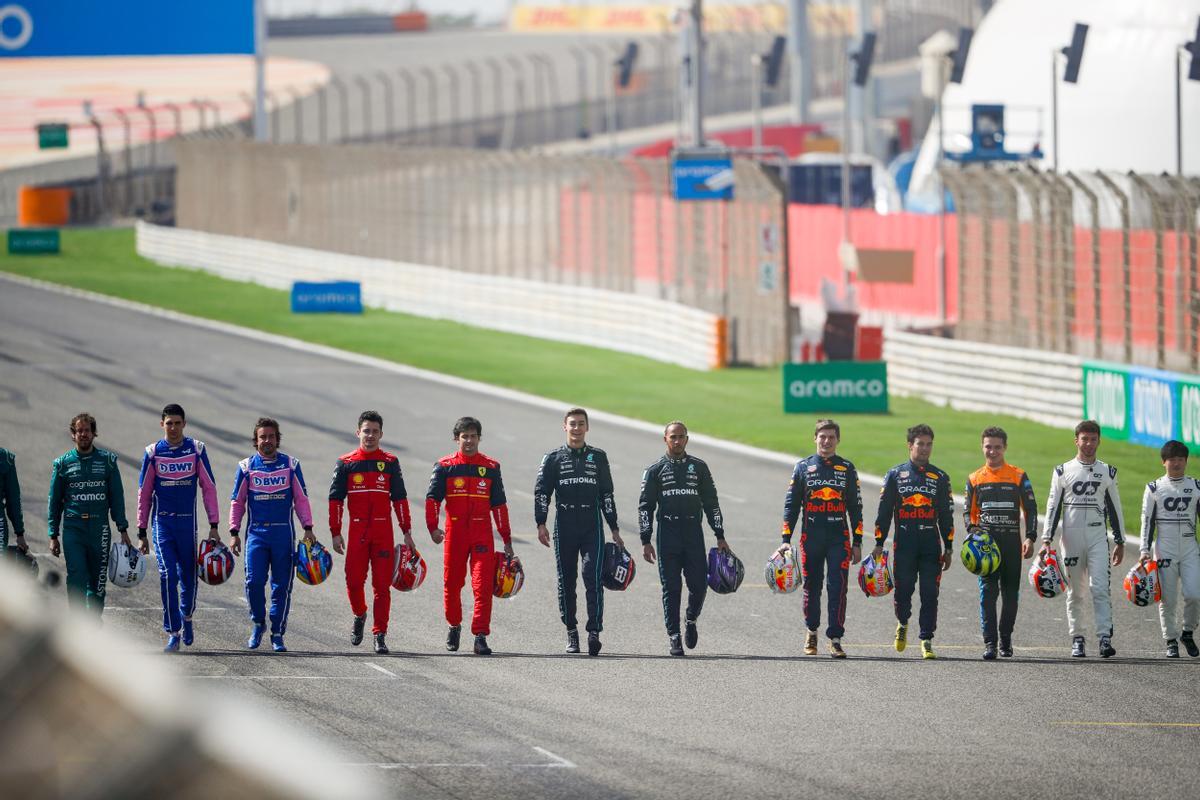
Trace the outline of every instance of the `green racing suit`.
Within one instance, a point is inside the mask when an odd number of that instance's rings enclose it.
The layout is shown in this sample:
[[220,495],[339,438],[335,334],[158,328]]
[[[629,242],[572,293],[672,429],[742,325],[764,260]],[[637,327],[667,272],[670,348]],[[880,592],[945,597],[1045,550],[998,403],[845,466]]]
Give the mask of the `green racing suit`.
[[68,601],[73,606],[81,605],[98,613],[103,611],[111,534],[109,515],[123,534],[128,529],[122,484],[116,454],[94,447],[90,453],[81,454],[75,448],[53,461],[48,501],[47,521],[49,538],[57,538],[62,531],[62,548],[67,568]]
[[5,554],[8,546],[9,532],[8,520],[11,520],[13,536],[24,536],[24,527],[21,503],[20,490],[14,456],[7,450],[0,448],[0,555]]

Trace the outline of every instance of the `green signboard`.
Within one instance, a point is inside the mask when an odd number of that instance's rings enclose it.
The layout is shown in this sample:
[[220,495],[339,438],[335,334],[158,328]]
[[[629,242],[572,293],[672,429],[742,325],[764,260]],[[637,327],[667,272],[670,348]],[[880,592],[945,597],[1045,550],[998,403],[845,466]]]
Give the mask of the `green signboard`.
[[40,149],[67,148],[69,144],[69,126],[64,123],[44,123],[37,125],[38,144]]
[[884,413],[888,411],[887,371],[885,362],[834,361],[819,363],[790,363],[783,366],[783,403],[785,413],[833,412]]
[[1168,439],[1179,439],[1192,448],[1200,448],[1200,377],[1146,368],[1099,362],[1085,362],[1083,366],[1084,417],[1098,421],[1104,437],[1158,448]]
[[9,229],[7,235],[7,249],[10,254],[51,254],[60,252],[60,234],[58,229]]

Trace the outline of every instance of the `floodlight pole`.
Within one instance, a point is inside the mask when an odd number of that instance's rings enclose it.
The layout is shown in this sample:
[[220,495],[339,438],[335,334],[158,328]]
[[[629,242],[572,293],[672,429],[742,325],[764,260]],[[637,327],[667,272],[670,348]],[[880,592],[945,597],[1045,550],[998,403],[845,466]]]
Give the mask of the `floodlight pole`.
[[267,140],[267,118],[265,102],[265,65],[267,34],[267,24],[265,0],[254,0],[254,70],[255,74],[254,137],[256,141],[263,142]]
[[[1175,123],[1176,145],[1176,176],[1183,176],[1182,102],[1182,79],[1181,75],[1183,60],[1183,55],[1188,46],[1184,44],[1176,47],[1175,68]],[[1200,40],[1198,40],[1197,53],[1200,54]],[[1193,54],[1193,58],[1198,57]]]
[[762,147],[763,131],[762,100],[761,96],[762,72],[763,57],[758,53],[753,53],[751,57],[753,128],[752,146],[757,149]]
[[943,328],[948,324],[948,295],[946,261],[946,216],[947,212],[945,194],[945,188],[941,171],[944,164],[945,152],[943,111],[944,97],[948,82],[945,73],[944,61],[939,71],[940,87],[937,104],[937,120],[938,138],[937,163],[935,168],[936,184],[939,196],[938,235],[936,258],[936,266],[938,278],[937,304],[939,317]]
[[1052,103],[1052,146],[1053,150],[1052,167],[1053,172],[1058,173],[1059,152],[1058,123],[1057,63],[1060,51],[1056,48],[1052,51],[1051,68]]

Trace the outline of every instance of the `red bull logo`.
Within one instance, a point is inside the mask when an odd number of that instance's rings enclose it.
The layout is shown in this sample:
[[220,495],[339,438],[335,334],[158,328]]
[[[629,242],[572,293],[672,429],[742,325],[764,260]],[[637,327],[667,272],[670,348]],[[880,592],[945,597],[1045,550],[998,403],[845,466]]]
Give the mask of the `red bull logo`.
[[902,497],[898,514],[899,519],[930,519],[934,518],[933,500],[925,494],[915,493],[908,496]]
[[918,508],[923,507],[931,507],[933,503],[932,499],[923,494],[917,493],[902,498],[901,505],[905,506]]
[[810,497],[815,500],[822,500],[827,502],[831,500],[839,500],[843,499],[843,495],[841,491],[836,490],[830,487],[823,487],[812,492]]

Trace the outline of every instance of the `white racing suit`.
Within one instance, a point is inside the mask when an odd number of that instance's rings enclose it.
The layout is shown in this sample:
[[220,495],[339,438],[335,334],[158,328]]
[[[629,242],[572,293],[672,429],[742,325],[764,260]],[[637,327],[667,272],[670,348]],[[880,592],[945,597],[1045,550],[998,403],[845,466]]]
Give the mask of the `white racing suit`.
[[1124,544],[1123,517],[1117,485],[1117,469],[1099,460],[1084,465],[1077,458],[1058,466],[1053,471],[1042,540],[1050,545],[1060,521],[1062,525],[1063,564],[1069,585],[1066,596],[1069,636],[1083,636],[1080,620],[1082,601],[1081,592],[1085,575],[1091,594],[1097,637],[1111,637],[1113,633],[1110,587],[1110,556],[1107,530],[1110,526],[1115,544]]
[[1200,549],[1196,539],[1197,522],[1200,517],[1200,481],[1189,476],[1175,479],[1163,476],[1148,484],[1143,495],[1141,534],[1141,555],[1150,555],[1152,551],[1157,564],[1162,596],[1159,608],[1161,626],[1165,640],[1179,640],[1180,629],[1177,611],[1180,589],[1185,600],[1183,630],[1194,631],[1200,623]]

